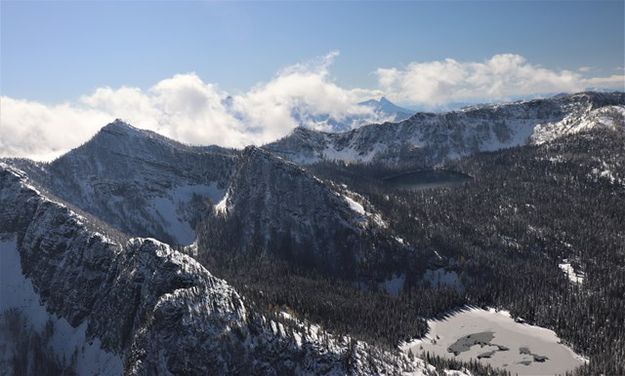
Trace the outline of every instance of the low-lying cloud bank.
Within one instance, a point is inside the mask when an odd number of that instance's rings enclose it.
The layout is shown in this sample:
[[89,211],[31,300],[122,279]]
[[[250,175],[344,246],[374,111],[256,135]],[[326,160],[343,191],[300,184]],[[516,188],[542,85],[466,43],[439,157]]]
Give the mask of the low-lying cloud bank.
[[522,56],[507,54],[494,56],[483,62],[459,62],[452,59],[441,61],[411,63],[403,68],[381,68],[376,71],[380,88],[370,89],[341,87],[330,77],[329,68],[339,52],[333,52],[314,61],[289,67],[279,72],[268,82],[260,84],[241,94],[229,94],[214,84],[204,82],[195,73],[179,74],[163,80],[146,90],[132,87],[100,88],[74,102],[52,105],[2,96],[0,100],[0,156],[25,157],[41,160],[49,160],[86,141],[104,125],[116,118],[121,118],[138,127],[155,131],[179,141],[191,144],[215,144],[232,147],[266,143],[285,135],[298,125],[324,129],[329,118],[335,121],[357,119],[354,124],[389,120],[382,115],[357,103],[361,101],[385,95],[393,100],[423,106],[432,106],[454,101],[473,100],[500,100],[515,96],[527,96],[549,92],[570,92],[602,87],[621,88],[625,85],[625,76],[621,74],[605,77],[585,77],[578,71],[555,71],[528,63]]

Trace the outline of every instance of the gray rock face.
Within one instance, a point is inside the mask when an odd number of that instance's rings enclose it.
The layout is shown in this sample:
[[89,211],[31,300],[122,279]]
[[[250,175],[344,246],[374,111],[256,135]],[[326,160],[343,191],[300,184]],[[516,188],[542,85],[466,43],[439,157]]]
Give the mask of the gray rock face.
[[[287,137],[264,146],[264,148],[299,163],[313,163],[320,160],[340,160],[350,162],[380,162],[388,164],[401,164],[408,163],[430,167],[444,160],[482,151],[491,151],[529,143],[537,127],[544,124],[557,123],[566,118],[570,119],[583,117],[595,109],[607,106],[625,106],[625,93],[591,93],[558,96],[547,99],[524,101],[498,105],[471,106],[460,110],[441,114],[418,113],[403,122],[368,125],[345,133],[327,133],[299,128]],[[557,137],[560,127],[543,128],[543,132],[547,129]],[[551,138],[543,134],[542,138]]]
[[267,318],[253,312],[242,297],[224,281],[216,278],[194,260],[153,239],[136,238],[125,240],[115,234],[106,233],[98,225],[77,214],[65,205],[35,189],[23,172],[3,163],[0,167],[0,227],[3,233],[16,233],[22,271],[30,280],[48,311],[66,319],[73,326],[87,323],[87,338],[100,340],[103,348],[124,358],[124,373],[131,375],[177,374],[193,375],[216,374],[368,374],[412,372],[419,374],[427,370],[420,360],[412,361],[402,355],[393,355],[360,342],[325,333],[320,328],[306,329],[303,323],[291,319]]

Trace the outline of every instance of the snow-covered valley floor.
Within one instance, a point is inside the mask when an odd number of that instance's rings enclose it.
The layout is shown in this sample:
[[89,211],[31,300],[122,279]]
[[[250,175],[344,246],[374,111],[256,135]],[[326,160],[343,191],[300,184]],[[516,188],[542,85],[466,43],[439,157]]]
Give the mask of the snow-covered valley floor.
[[454,314],[442,320],[428,320],[430,330],[428,335],[422,339],[413,341],[401,347],[406,352],[410,350],[417,356],[426,351],[439,356],[467,361],[471,358],[509,371],[513,374],[526,375],[550,375],[563,374],[583,364],[586,360],[568,347],[561,343],[555,332],[541,327],[515,322],[506,311],[471,309]]

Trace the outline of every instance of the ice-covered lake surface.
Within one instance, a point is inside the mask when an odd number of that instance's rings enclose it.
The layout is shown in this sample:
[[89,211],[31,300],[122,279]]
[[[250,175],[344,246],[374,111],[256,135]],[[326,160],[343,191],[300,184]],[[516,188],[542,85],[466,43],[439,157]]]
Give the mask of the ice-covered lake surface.
[[430,330],[428,335],[422,339],[413,341],[401,347],[406,352],[410,350],[416,355],[426,351],[439,356],[466,361],[472,359],[521,375],[552,375],[563,374],[583,364],[586,360],[568,347],[561,343],[555,332],[542,327],[519,323],[512,319],[508,312],[482,309],[468,309],[454,314],[442,320],[428,320]]
[[448,187],[459,185],[471,179],[471,177],[465,174],[459,172],[447,170],[425,170],[421,171],[408,171],[384,178],[383,182],[387,185],[402,189],[411,190],[422,190],[435,188]]

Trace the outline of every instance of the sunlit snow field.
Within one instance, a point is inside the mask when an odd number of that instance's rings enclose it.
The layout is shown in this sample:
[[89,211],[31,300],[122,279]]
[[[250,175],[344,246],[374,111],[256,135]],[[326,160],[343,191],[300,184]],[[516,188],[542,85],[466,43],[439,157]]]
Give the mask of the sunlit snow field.
[[506,311],[475,309],[468,309],[454,314],[442,320],[428,320],[430,330],[428,335],[422,339],[413,341],[402,347],[405,352],[411,350],[416,356],[426,351],[439,356],[467,361],[471,359],[479,360],[483,363],[508,370],[513,374],[526,375],[548,375],[563,374],[583,364],[586,360],[561,343],[554,331],[514,321]]

